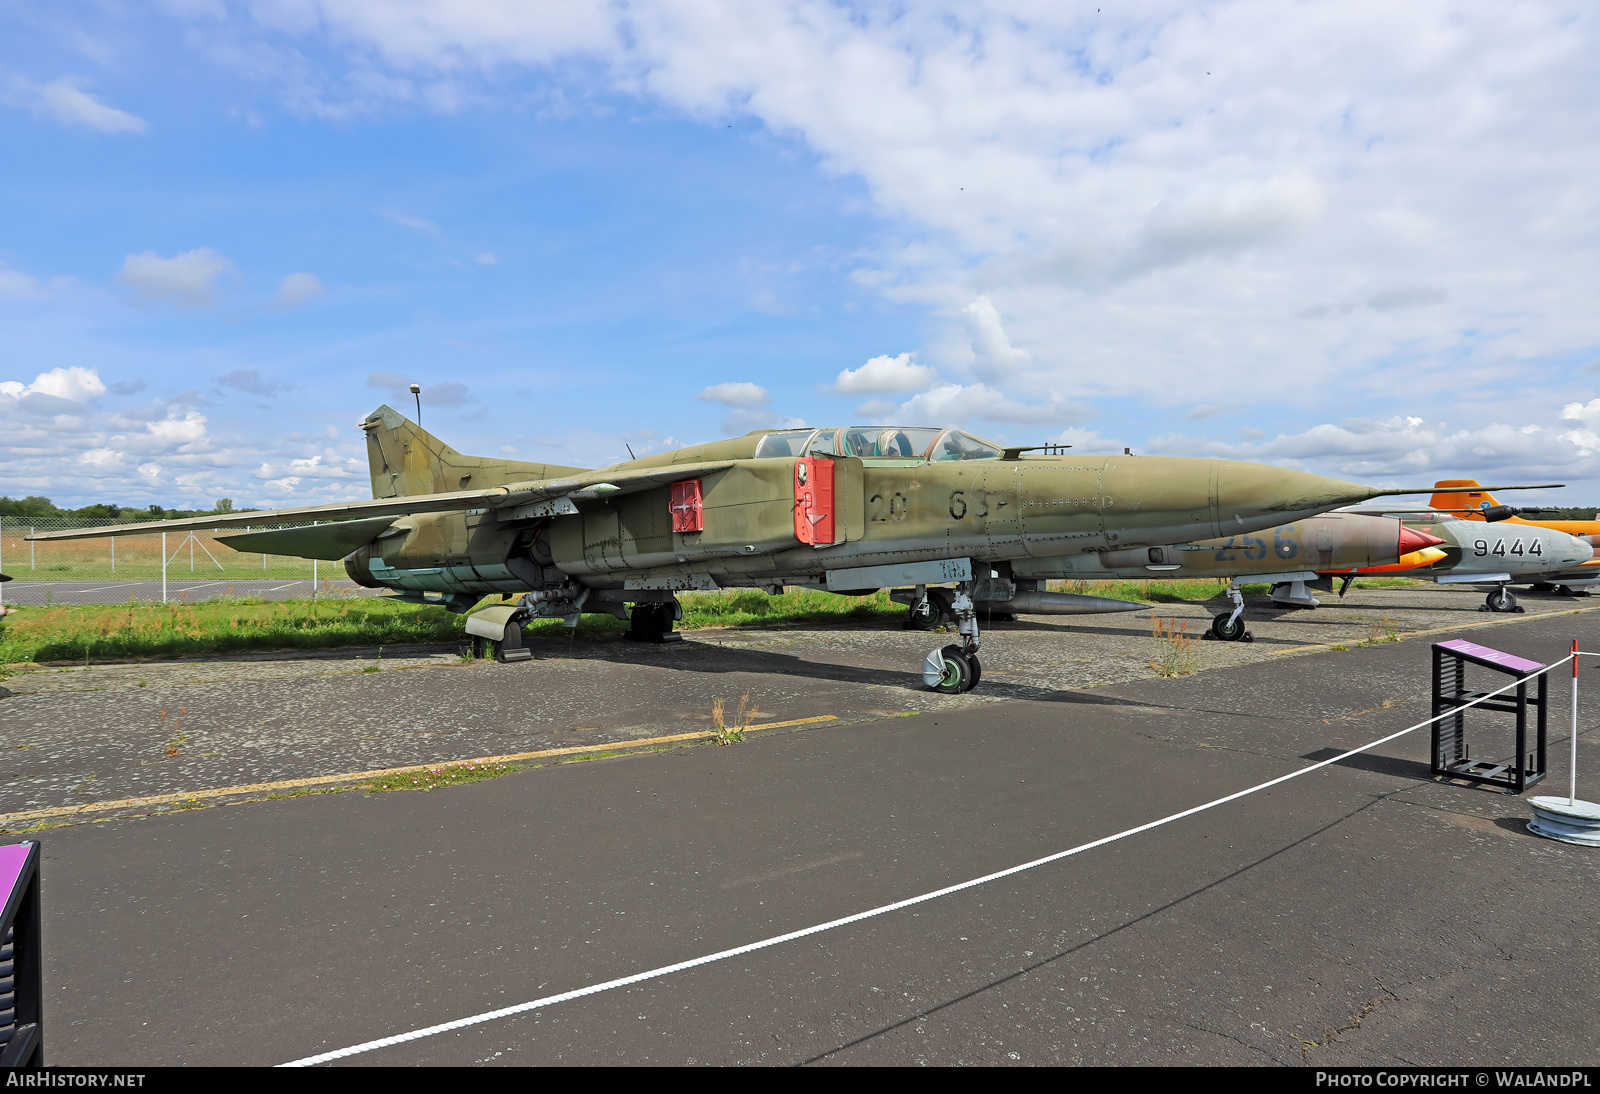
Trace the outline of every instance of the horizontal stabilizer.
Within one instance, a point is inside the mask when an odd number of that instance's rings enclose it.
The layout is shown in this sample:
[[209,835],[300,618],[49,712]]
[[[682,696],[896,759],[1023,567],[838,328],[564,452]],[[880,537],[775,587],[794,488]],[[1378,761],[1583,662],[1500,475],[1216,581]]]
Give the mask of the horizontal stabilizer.
[[327,504],[279,510],[247,512],[32,534],[26,540],[76,539],[229,528],[278,523],[400,516],[453,511],[507,509],[557,498],[589,501],[646,490],[688,479],[696,478],[734,466],[729,461],[629,470],[591,471],[572,478],[540,480],[481,489]]
[[371,542],[399,518],[392,516],[382,516],[359,520],[294,528],[232,534],[217,537],[219,541],[235,551],[336,561]]

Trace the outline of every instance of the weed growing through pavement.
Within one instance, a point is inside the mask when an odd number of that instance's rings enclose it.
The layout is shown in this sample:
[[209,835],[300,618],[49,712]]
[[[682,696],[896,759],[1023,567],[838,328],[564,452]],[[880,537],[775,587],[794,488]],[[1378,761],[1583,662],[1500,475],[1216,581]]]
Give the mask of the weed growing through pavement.
[[377,651],[377,663],[364,667],[361,671],[365,673],[376,673],[381,671],[382,646],[380,645]]
[[1158,661],[1151,662],[1151,666],[1161,677],[1174,677],[1191,673],[1198,669],[1198,660],[1195,648],[1198,639],[1187,635],[1187,621],[1176,618],[1163,619],[1153,611],[1151,618],[1152,636],[1158,643]]
[[726,720],[724,699],[718,697],[714,698],[712,713],[713,743],[717,745],[726,745],[743,741],[745,732],[749,727],[757,711],[757,705],[750,702],[750,695],[747,691],[741,696],[738,708],[730,725]]
[[1369,625],[1367,637],[1357,644],[1361,646],[1374,646],[1399,641],[1399,624],[1393,619],[1385,617],[1379,624]]
[[398,772],[380,777],[365,785],[369,791],[420,790],[431,790],[437,787],[465,784],[499,777],[521,769],[527,765],[471,761]]
[[[171,726],[172,734],[165,746],[165,756],[172,757],[178,755],[182,744],[188,740],[188,735],[181,733],[181,724],[183,716],[186,712],[186,707],[181,706],[178,716],[174,718]],[[167,715],[164,709],[160,714],[161,721],[165,724]]]
[[263,800],[271,801],[306,796],[335,793],[358,788],[352,786],[336,785],[331,787],[302,787],[279,793],[275,792],[267,795]]

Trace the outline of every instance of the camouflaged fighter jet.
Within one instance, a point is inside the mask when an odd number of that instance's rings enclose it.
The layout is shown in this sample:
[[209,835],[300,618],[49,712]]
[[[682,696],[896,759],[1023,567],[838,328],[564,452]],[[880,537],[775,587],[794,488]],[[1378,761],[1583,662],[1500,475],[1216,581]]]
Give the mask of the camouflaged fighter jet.
[[1073,455],[1060,448],[998,446],[956,429],[882,426],[768,430],[628,461],[597,470],[462,456],[386,405],[364,419],[374,500],[36,535],[45,540],[302,521],[338,523],[232,535],[223,541],[239,550],[342,561],[355,582],[466,614],[489,594],[517,600],[471,613],[465,625],[477,644],[506,661],[528,659],[520,627],[530,619],[558,617],[574,627],[582,613],[610,613],[631,622],[632,640],[671,640],[679,591],[744,586],[774,591],[795,584],[854,595],[900,586],[955,624],[962,640],[930,654],[922,668],[927,685],[952,694],[972,688],[981,676],[976,601],[1005,602],[1018,612],[1065,614],[1137,610],[1144,604],[1042,590],[1044,579],[1072,576],[1080,556],[1183,544],[1281,526],[1344,505],[1396,493],[1277,467],[1207,459]]

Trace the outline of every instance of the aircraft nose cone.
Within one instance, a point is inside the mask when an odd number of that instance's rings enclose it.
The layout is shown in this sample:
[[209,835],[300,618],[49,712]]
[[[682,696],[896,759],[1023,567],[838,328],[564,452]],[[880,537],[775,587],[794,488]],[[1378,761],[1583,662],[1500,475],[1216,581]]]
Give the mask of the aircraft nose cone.
[[1426,533],[1402,526],[1399,535],[1399,552],[1402,556],[1421,549],[1444,543],[1444,540]]

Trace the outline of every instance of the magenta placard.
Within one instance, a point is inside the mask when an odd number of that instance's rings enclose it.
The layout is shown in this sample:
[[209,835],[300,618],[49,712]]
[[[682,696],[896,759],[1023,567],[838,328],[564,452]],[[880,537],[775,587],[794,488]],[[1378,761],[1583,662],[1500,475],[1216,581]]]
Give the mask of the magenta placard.
[[25,843],[0,847],[0,904],[6,903],[16,886],[24,868],[32,845]]
[[1439,643],[1441,647],[1449,649],[1522,672],[1530,672],[1543,668],[1543,664],[1464,640],[1452,640]]

